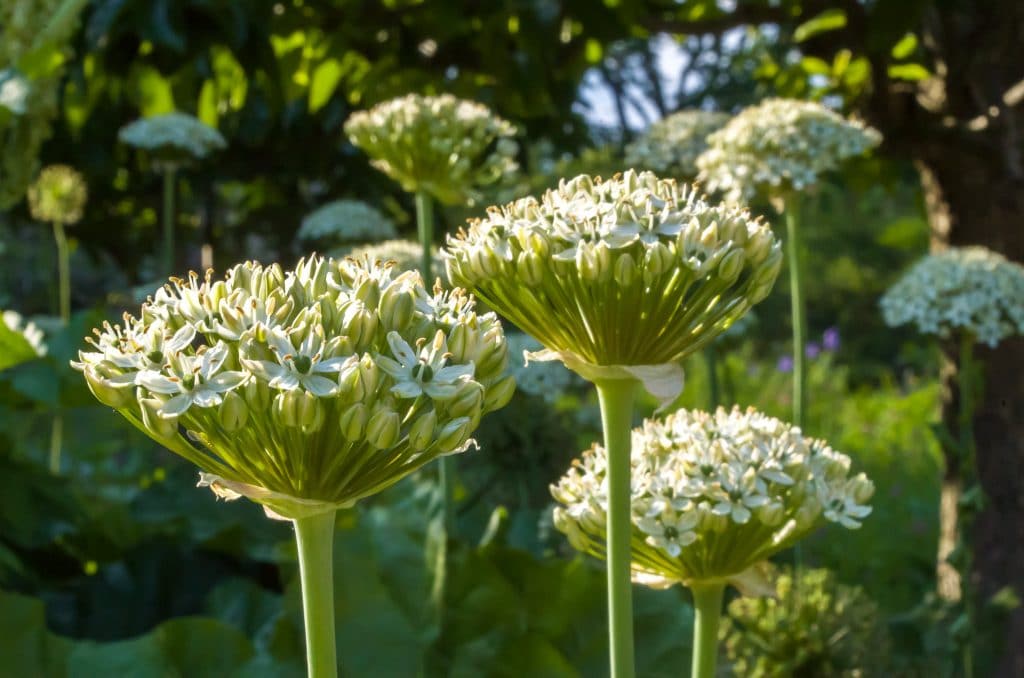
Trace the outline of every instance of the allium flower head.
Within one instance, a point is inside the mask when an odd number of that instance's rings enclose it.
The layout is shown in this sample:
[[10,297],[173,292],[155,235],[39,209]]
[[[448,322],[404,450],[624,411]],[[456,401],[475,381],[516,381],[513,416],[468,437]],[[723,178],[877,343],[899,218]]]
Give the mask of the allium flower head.
[[661,369],[702,347],[768,294],[781,266],[780,246],[768,226],[739,207],[709,204],[690,187],[651,174],[629,171],[608,181],[583,175],[561,183],[538,200],[530,197],[488,211],[488,215],[449,239],[443,255],[451,283],[465,286],[550,350],[540,358],[559,359],[589,380],[637,377],[654,365]]
[[662,175],[693,179],[698,173],[696,158],[707,149],[707,137],[727,123],[730,118],[728,113],[689,109],[679,111],[653,123],[644,135],[631,142],[625,149],[625,161],[629,166],[651,170]]
[[372,165],[399,183],[408,192],[425,191],[445,204],[473,203],[479,196],[477,188],[496,182],[501,177],[516,170],[515,156],[519,147],[514,140],[515,127],[497,116],[482,104],[459,99],[451,95],[427,96],[412,94],[381,103],[368,110],[354,113],[345,124],[345,132],[352,143],[361,148],[370,156]]
[[122,325],[103,325],[73,367],[82,371],[94,394],[155,440],[203,468],[202,481],[225,497],[246,496],[291,519],[352,503],[390,485],[436,457],[465,450],[483,414],[503,406],[511,396],[515,383],[504,374],[508,355],[501,326],[493,313],[477,315],[473,300],[460,290],[427,292],[416,272],[397,273],[392,267],[364,260],[303,259],[293,271],[250,263],[234,266],[223,281],[191,274],[187,280],[174,279],[144,305],[138,318],[126,314]]
[[724,193],[728,199],[736,201],[749,200],[758,195],[769,197],[784,196],[787,192],[803,190],[815,184],[823,173],[836,169],[846,159],[863,154],[881,142],[881,134],[857,120],[848,119],[814,102],[786,99],[767,99],[755,106],[746,108],[721,129],[707,137],[708,149],[697,160],[700,177],[710,191]]
[[515,378],[517,390],[530,395],[540,397],[549,401],[555,401],[573,385],[578,378],[558,362],[530,362],[528,355],[539,351],[543,348],[541,344],[528,335],[521,333],[509,333],[507,339],[510,356],[509,371]]
[[193,116],[178,112],[138,119],[120,129],[118,137],[121,142],[133,147],[148,151],[158,163],[179,166],[188,162],[204,158],[214,151],[226,148],[226,141],[218,131]]
[[979,341],[994,347],[1005,338],[1024,333],[1024,267],[984,247],[954,248],[924,257],[884,294],[880,301],[883,318],[889,326],[913,324],[920,332],[946,338],[961,332],[969,332]]
[[32,218],[41,222],[69,225],[76,223],[82,218],[88,195],[86,182],[80,173],[66,165],[51,165],[42,169],[37,179],[28,189],[28,202]]
[[308,242],[339,242],[343,243],[364,242],[374,242],[396,238],[397,232],[393,221],[372,206],[357,200],[336,200],[323,205],[305,217],[297,234],[299,239]]
[[[850,458],[831,449],[824,441],[805,438],[799,429],[752,410],[720,409],[714,414],[681,410],[660,421],[649,420],[633,432],[631,457],[632,565],[635,581],[654,586],[728,581],[741,585],[753,566],[793,544],[826,520],[855,530],[871,510],[866,504],[873,493],[873,484],[862,474],[849,477]],[[604,557],[607,502],[607,457],[604,448],[595,444],[551,490],[557,502],[553,520],[575,548],[599,557]]]
[[[418,242],[404,239],[394,239],[353,248],[348,251],[348,256],[360,259],[365,258],[371,261],[388,262],[393,262],[399,271],[418,270],[422,257],[422,247]],[[431,270],[439,273],[444,278],[443,264],[441,263],[439,249],[435,246],[431,248],[433,261]]]

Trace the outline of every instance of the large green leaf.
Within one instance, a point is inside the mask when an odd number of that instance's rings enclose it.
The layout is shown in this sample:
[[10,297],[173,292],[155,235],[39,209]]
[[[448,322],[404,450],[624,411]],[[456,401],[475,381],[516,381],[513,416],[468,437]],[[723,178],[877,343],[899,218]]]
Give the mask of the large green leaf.
[[40,600],[0,590],[0,674],[15,677],[56,677],[65,675],[65,667],[72,643],[49,632],[46,627],[44,605]]

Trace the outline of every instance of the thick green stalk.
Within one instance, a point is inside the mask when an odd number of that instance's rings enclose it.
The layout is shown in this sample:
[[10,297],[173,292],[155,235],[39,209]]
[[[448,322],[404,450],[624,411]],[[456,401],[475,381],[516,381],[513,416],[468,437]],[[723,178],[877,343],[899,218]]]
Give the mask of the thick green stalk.
[[174,271],[174,261],[175,239],[174,229],[175,221],[175,186],[176,171],[174,167],[165,167],[163,171],[163,205],[162,220],[163,224],[162,271],[163,275],[171,275]]
[[634,674],[634,653],[631,570],[631,501],[630,478],[631,431],[636,384],[633,380],[610,380],[596,383],[602,418],[604,442],[608,458],[607,569],[610,663],[610,678],[632,678]]
[[306,641],[308,678],[337,678],[337,665],[335,639],[335,622],[333,584],[333,544],[335,520],[335,510],[294,521],[299,560]]
[[721,403],[720,389],[719,387],[717,362],[717,352],[713,342],[707,345],[703,352],[705,360],[708,376],[709,398],[710,411],[716,410]]
[[724,583],[694,585],[692,589],[695,612],[694,635],[691,678],[712,678],[715,674],[718,650],[718,631],[724,595]]
[[805,353],[806,333],[806,312],[801,281],[799,227],[799,216],[800,204],[796,197],[791,197],[785,204],[784,212],[787,230],[787,250],[790,279],[791,313],[793,340],[793,423],[803,428],[805,422],[805,416],[807,379]]
[[422,250],[420,271],[423,277],[424,282],[428,289],[432,286],[432,264],[431,249],[433,242],[433,213],[430,195],[421,189],[415,195],[418,235],[419,240]]

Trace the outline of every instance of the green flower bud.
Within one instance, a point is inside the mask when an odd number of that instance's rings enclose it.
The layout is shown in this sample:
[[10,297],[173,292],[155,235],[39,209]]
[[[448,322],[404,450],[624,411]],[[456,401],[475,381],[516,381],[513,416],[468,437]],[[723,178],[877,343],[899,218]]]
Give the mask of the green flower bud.
[[364,393],[371,397],[376,393],[381,380],[381,374],[380,369],[377,364],[369,354],[364,354],[359,363],[359,375]]
[[343,435],[346,440],[353,443],[362,440],[365,430],[368,418],[368,411],[367,406],[360,402],[356,402],[343,410],[339,418],[339,425]]
[[475,381],[468,381],[461,384],[456,394],[448,404],[448,413],[453,417],[472,416],[480,411],[484,401],[484,387]]
[[468,438],[471,430],[472,420],[467,417],[461,417],[452,420],[442,428],[438,434],[437,448],[444,453],[450,453],[460,448]]
[[298,402],[297,407],[297,418],[299,425],[305,433],[311,433],[320,429],[324,420],[324,408],[320,399],[312,393],[305,391],[301,391],[301,395],[297,398]]
[[851,493],[853,497],[858,504],[865,504],[873,497],[875,490],[874,484],[863,472],[851,479]]
[[241,429],[246,423],[248,416],[248,407],[245,402],[244,398],[235,391],[228,391],[224,396],[221,404],[218,410],[218,415],[219,421],[224,430],[230,433]]
[[544,280],[544,262],[541,256],[529,251],[523,251],[518,255],[517,262],[517,273],[527,285],[532,286],[538,285]]
[[490,376],[504,372],[507,365],[508,357],[507,343],[503,334],[500,329],[496,328],[487,332],[483,338],[484,347],[478,358],[477,365],[477,373],[483,381]]
[[710,225],[703,230],[700,237],[701,244],[710,249],[717,247],[719,240],[718,235],[719,231],[717,221],[713,221]]
[[408,433],[409,447],[415,451],[422,451],[428,447],[433,441],[433,434],[437,424],[437,415],[435,410],[431,409],[430,411],[419,416],[413,424]]
[[628,253],[623,253],[617,259],[614,266],[614,276],[617,283],[624,288],[630,287],[637,279],[637,266],[633,257]]
[[490,412],[501,408],[508,404],[514,394],[516,386],[515,379],[512,375],[508,375],[491,386],[488,390],[483,406],[484,412]]
[[299,427],[298,410],[298,404],[294,395],[296,391],[280,392],[274,397],[272,411],[273,418],[281,425],[290,428]]
[[251,411],[259,413],[265,412],[270,408],[273,396],[267,383],[255,378],[251,378],[240,389]]
[[413,316],[415,301],[411,292],[407,290],[403,290],[400,285],[391,285],[382,294],[379,306],[379,312],[381,320],[388,331],[395,331],[402,332],[409,324]]
[[381,293],[379,284],[375,279],[368,277],[361,282],[356,289],[354,294],[355,298],[362,302],[365,307],[376,308],[379,304]]
[[471,355],[474,355],[477,349],[476,334],[467,324],[459,323],[452,328],[447,338],[448,351],[452,354],[452,361],[459,363],[464,363],[469,361]]
[[158,411],[163,404],[160,400],[153,398],[140,398],[138,401],[141,411],[143,425],[157,438],[166,440],[176,438],[178,434],[178,417],[161,417]]
[[380,407],[370,417],[366,427],[366,440],[374,447],[381,450],[390,448],[397,442],[400,432],[400,419],[397,413],[385,407]]
[[734,249],[724,256],[719,264],[718,271],[719,277],[723,283],[730,284],[738,277],[743,268],[745,255],[742,249]]
[[674,257],[672,252],[664,243],[658,242],[648,248],[645,254],[644,268],[645,276],[650,275],[656,277],[665,271],[670,269],[674,264]]
[[123,385],[114,385],[105,377],[97,373],[99,368],[85,370],[84,375],[90,390],[97,399],[104,404],[116,409],[128,407],[136,400],[135,390],[132,384]]

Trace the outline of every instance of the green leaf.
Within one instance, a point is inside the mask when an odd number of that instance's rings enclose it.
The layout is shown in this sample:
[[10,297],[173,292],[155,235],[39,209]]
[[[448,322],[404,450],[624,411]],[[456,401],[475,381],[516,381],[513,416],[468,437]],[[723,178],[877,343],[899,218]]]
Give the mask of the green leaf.
[[218,126],[219,114],[217,108],[217,99],[215,83],[211,80],[206,80],[201,87],[199,97],[197,108],[197,117],[203,122],[215,128]]
[[158,70],[151,66],[140,66],[135,71],[133,81],[136,96],[138,100],[138,106],[143,117],[173,112],[175,107],[171,85],[168,79],[164,78]]
[[893,58],[901,60],[910,56],[914,51],[918,44],[918,38],[912,33],[907,33],[892,47],[891,54]]
[[329,58],[322,62],[314,69],[309,94],[309,112],[315,112],[324,106],[330,99],[337,87],[344,73],[342,65],[337,59]]
[[888,76],[895,79],[910,81],[920,81],[928,78],[932,75],[925,67],[919,64],[912,63],[908,64],[895,64],[888,67]]
[[846,13],[840,9],[830,9],[823,12],[798,26],[794,33],[794,39],[798,42],[802,42],[818,34],[834,30],[840,29],[846,26],[847,20]]
[[596,63],[600,62],[603,56],[603,47],[599,41],[591,38],[586,41],[585,48],[585,57],[588,63],[596,64]]
[[801,59],[801,66],[806,73],[813,75],[829,75],[831,72],[831,68],[827,62],[817,57],[806,56]]
[[844,72],[842,78],[847,87],[854,89],[867,82],[870,75],[870,63],[866,57],[860,56],[851,62]]
[[[0,591],[0,655],[3,659],[2,673],[9,676],[56,677],[65,675],[65,667],[72,642],[50,633],[46,628],[44,604],[39,600],[24,596]],[[99,675],[115,675],[103,673]]]
[[4,321],[0,319],[0,371],[35,359],[39,357],[35,349],[22,332],[11,328]]

